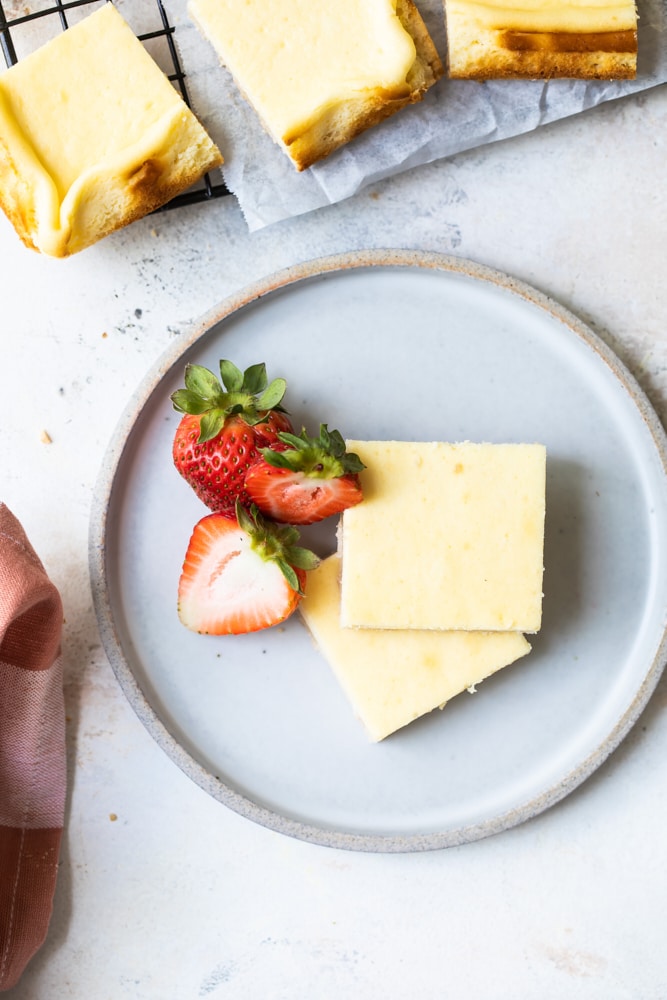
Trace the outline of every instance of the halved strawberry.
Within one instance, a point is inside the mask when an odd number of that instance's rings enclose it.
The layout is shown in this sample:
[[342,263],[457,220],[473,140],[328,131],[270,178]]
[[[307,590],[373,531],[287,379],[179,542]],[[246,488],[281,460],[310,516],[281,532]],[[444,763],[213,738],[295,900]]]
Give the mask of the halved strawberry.
[[175,466],[205,505],[214,511],[224,511],[233,517],[237,497],[247,506],[252,502],[243,489],[246,470],[259,458],[258,449],[278,443],[278,433],[292,430],[292,424],[281,403],[286,387],[285,379],[275,379],[269,385],[264,364],[255,364],[242,372],[229,361],[221,360],[220,366],[221,383],[213,372],[202,366],[190,364],[185,369],[185,388],[175,391],[171,397],[174,408],[184,414],[176,431],[172,451]]
[[306,525],[320,521],[360,502],[363,495],[358,473],[365,467],[357,455],[346,451],[344,439],[337,430],[329,431],[326,424],[321,424],[319,437],[309,437],[304,429],[300,435],[284,432],[278,434],[279,444],[261,450],[262,459],[248,469],[245,480],[245,492],[263,514],[279,522]]
[[178,587],[178,613],[183,624],[196,632],[217,635],[254,632],[282,622],[295,610],[304,592],[307,570],[315,568],[318,560],[314,553],[297,545],[298,531],[293,526],[272,524],[264,520],[254,507],[248,512],[237,501],[234,518],[215,512],[202,518],[194,528],[187,550]]

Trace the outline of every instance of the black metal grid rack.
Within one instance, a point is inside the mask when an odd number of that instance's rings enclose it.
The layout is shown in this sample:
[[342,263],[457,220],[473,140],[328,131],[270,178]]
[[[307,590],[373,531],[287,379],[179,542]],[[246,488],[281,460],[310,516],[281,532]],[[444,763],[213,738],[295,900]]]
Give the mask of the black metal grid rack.
[[[69,27],[68,12],[94,4],[99,5],[99,0],[56,0],[42,9],[23,13],[7,18],[0,0],[0,45],[6,65],[10,67],[18,62],[17,47],[15,43],[15,36],[22,26],[39,19],[50,18],[52,23],[56,23],[56,30],[65,30]],[[170,23],[162,0],[156,0],[158,28],[138,35],[140,42],[154,44],[156,40],[165,47],[164,59],[169,66],[168,77],[177,88],[187,105],[191,106],[186,84],[186,76],[173,38],[175,27]],[[215,184],[207,173],[197,185],[175,197],[158,211],[214,199],[229,194],[229,189],[221,182]]]

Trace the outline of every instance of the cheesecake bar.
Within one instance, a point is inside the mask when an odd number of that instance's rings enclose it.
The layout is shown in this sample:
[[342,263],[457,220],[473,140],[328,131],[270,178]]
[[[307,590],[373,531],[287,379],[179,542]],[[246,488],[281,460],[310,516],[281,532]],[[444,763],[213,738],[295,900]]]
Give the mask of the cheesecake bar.
[[309,574],[306,595],[298,608],[322,655],[328,663],[357,716],[364,725],[371,739],[377,742],[436,708],[441,708],[456,695],[472,687],[499,670],[527,654],[531,648],[525,637],[517,632],[483,632],[362,629],[342,628],[340,622],[340,558],[334,553]]
[[637,15],[634,0],[569,0],[563,3],[552,0],[521,0],[520,5],[507,0],[445,0],[448,46],[448,69],[450,77],[479,79],[504,78],[544,78],[561,77],[603,79],[631,79],[637,75]]
[[218,149],[112,3],[108,3],[0,74],[0,204],[26,246],[54,257],[65,257],[88,246],[108,234],[159,207],[223,161]]
[[264,128],[290,157],[298,170],[304,170],[364,130],[418,99],[444,74],[443,65],[413,0],[257,0],[190,0],[188,12],[261,120]]
[[358,454],[366,469],[360,474],[365,501],[343,512],[339,530],[339,550],[342,558],[341,623],[346,628],[467,630],[537,632],[541,626],[545,500],[546,452],[542,444],[499,444],[375,441],[349,441],[347,447]]

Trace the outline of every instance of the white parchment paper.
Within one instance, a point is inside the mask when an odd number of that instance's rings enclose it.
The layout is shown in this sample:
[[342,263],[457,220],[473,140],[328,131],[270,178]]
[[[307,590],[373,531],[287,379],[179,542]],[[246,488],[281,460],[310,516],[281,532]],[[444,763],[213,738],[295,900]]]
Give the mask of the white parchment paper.
[[[175,37],[187,75],[188,90],[194,108],[225,156],[224,180],[240,204],[251,231],[349,197],[382,178],[493,141],[515,136],[611,100],[667,82],[667,0],[639,0],[639,51],[636,81],[495,81],[483,82],[443,79],[430,90],[423,101],[403,110],[304,172],[298,173],[285,153],[267,135],[251,107],[244,101],[227,71],[220,66],[211,45],[204,40],[188,16],[186,0],[169,0],[164,4],[176,28]],[[416,0],[443,61],[447,54],[442,0]]]

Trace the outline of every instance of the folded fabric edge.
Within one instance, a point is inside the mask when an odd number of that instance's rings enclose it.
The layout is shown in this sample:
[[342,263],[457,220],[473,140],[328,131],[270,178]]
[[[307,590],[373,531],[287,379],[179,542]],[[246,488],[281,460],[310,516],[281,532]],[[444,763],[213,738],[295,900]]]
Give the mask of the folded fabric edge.
[[20,523],[5,504],[0,502],[0,755],[0,790],[5,814],[0,825],[0,992],[15,987],[29,961],[45,941],[52,913],[64,819],[66,785],[64,697],[60,648],[63,616],[62,601]]

